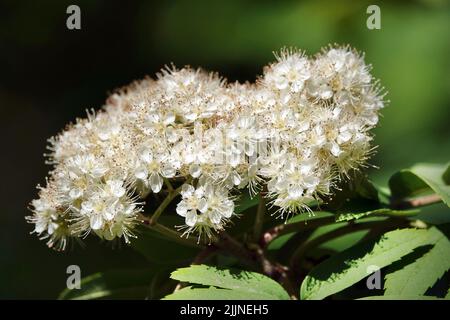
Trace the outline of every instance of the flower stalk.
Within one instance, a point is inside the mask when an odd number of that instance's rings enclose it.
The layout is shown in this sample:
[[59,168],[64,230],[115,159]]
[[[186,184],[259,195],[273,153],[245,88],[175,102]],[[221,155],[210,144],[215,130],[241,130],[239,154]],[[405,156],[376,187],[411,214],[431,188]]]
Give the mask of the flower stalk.
[[253,232],[253,238],[255,242],[257,242],[261,235],[263,227],[265,214],[266,212],[266,203],[263,195],[261,191],[259,194],[259,198],[258,207],[256,212],[255,221]]
[[151,217],[148,222],[150,226],[152,226],[156,224],[159,218],[164,212],[167,207],[178,194],[179,196],[180,190],[181,192],[181,187],[180,187],[176,189],[170,188],[167,195],[155,211]]

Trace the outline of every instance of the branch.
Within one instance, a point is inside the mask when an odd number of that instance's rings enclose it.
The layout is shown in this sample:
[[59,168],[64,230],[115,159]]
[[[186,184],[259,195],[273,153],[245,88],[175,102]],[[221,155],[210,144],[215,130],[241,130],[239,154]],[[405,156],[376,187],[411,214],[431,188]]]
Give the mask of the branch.
[[142,219],[143,225],[151,230],[163,235],[170,239],[171,239],[178,243],[192,247],[197,248],[203,248],[204,246],[189,238],[182,237],[182,234],[163,225],[159,223],[156,223],[150,224],[151,217],[150,219],[146,217],[141,214],[140,217]]
[[442,200],[440,196],[436,194],[430,194],[432,195],[428,195],[420,197],[409,199],[395,199],[391,200],[391,202],[390,207],[394,209],[403,209],[414,208],[433,204],[441,202]]
[[240,259],[246,264],[255,268],[257,266],[255,258],[250,250],[249,250],[235,239],[231,237],[228,233],[224,232],[220,232],[218,240],[214,242],[214,246],[226,252],[227,252]]
[[261,266],[263,273],[278,282],[284,287],[291,297],[292,299],[297,300],[298,298],[298,293],[296,287],[291,280],[289,276],[289,269],[285,266],[284,266],[277,262],[272,262],[266,257],[262,248],[257,245],[254,245],[253,251],[255,254],[257,259]]
[[199,253],[193,260],[191,264],[194,265],[198,265],[202,264],[208,259],[215,253],[217,252],[218,248],[212,245],[209,245],[201,251]]
[[261,192],[260,191],[259,195],[259,199],[258,206],[255,218],[254,232],[253,235],[254,241],[258,241],[261,235],[263,227],[264,220],[264,216],[266,211],[266,205],[265,200]]
[[[172,201],[180,192],[181,191],[181,187],[174,189],[170,187],[169,190],[168,194],[157,209],[155,211],[151,217],[149,221],[149,223],[151,226],[156,224],[159,218],[164,211],[167,207]],[[167,179],[165,180],[169,183],[170,183]]]
[[171,183],[168,178],[164,178],[164,182],[166,185],[169,192],[173,192],[174,190],[174,189]]

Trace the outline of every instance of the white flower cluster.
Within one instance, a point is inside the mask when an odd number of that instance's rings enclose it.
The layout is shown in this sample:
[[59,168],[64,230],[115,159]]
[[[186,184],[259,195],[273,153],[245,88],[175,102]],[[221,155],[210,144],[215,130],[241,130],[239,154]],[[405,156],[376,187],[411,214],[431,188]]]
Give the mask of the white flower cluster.
[[263,76],[254,84],[230,84],[216,75],[199,70],[167,68],[161,71],[156,80],[147,79],[134,83],[111,96],[102,111],[79,120],[50,141],[51,161],[54,165],[45,187],[40,188],[39,199],[32,202],[33,215],[27,219],[35,225],[35,232],[48,240],[48,245],[60,249],[64,247],[68,237],[81,237],[94,233],[104,239],[124,238],[128,242],[134,228],[140,221],[142,202],[151,193],[181,192],[176,212],[185,219],[186,234],[196,231],[211,236],[211,231],[220,231],[234,214],[234,198],[238,189],[248,188],[252,195],[265,188],[265,195],[278,209],[280,215],[308,210],[308,202],[328,193],[337,179],[363,164],[370,150],[371,136],[368,131],[378,123],[378,111],[383,107],[383,98],[361,55],[347,48],[331,47],[311,59],[296,50],[283,50],[275,62],[265,68]]

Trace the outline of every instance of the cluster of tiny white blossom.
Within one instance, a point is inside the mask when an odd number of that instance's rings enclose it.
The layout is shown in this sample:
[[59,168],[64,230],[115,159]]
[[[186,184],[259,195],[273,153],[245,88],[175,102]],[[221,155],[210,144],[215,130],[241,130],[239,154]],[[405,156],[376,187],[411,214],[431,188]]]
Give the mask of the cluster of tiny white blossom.
[[143,201],[151,193],[179,192],[180,196],[176,211],[185,221],[185,234],[197,232],[211,237],[212,231],[220,231],[233,215],[237,190],[247,188],[252,196],[264,187],[266,196],[278,210],[279,215],[307,211],[309,202],[329,193],[335,182],[351,170],[362,165],[371,149],[369,130],[377,124],[379,111],[383,106],[383,97],[362,56],[346,47],[329,47],[313,58],[308,58],[301,51],[283,50],[277,57],[277,61],[267,66],[256,84],[230,84],[216,75],[187,67],[182,69],[168,68],[161,71],[156,80],[148,78],[132,84],[109,97],[102,111],[79,120],[56,137],[50,139],[50,159],[54,167],[45,187],[40,187],[39,198],[31,203],[33,215],[27,219],[35,225],[35,232],[48,240],[48,246],[63,249],[69,237],[83,237],[91,232],[106,240],[124,238],[127,243],[140,220]]

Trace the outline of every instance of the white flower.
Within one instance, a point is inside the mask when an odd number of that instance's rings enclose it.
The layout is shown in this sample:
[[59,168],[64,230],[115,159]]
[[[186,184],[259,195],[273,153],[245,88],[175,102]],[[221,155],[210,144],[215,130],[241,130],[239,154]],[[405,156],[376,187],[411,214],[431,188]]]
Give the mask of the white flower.
[[244,115],[239,117],[232,123],[227,132],[227,137],[236,142],[231,146],[237,146],[236,151],[240,154],[244,154],[248,156],[252,156],[256,150],[256,144],[262,137],[262,130],[258,129],[254,117]]
[[36,199],[38,200],[33,200],[32,205],[35,211],[40,213],[39,214],[34,221],[35,225],[34,231],[39,234],[46,232],[50,235],[54,233],[54,231],[58,228],[58,224],[55,222],[58,218],[58,215],[56,211],[50,204],[45,202],[44,199]]
[[207,200],[205,198],[205,192],[204,187],[200,187],[196,190],[192,185],[186,184],[182,186],[181,196],[182,194],[182,199],[180,203],[178,203],[176,211],[180,216],[185,217],[185,221],[187,226],[191,227],[195,226],[199,219],[199,214],[205,213],[208,208]]
[[126,191],[125,187],[123,185],[123,181],[119,180],[107,180],[106,182],[106,186],[104,190],[109,196],[117,198],[120,198],[125,195]]
[[39,191],[39,198],[31,203],[32,216],[27,218],[41,238],[47,238],[49,247],[63,248],[70,237],[82,237],[92,233],[106,240],[122,238],[127,242],[131,239],[144,200],[150,192],[174,197],[179,185],[184,184],[176,211],[184,219],[187,236],[193,232],[209,237],[221,230],[233,216],[234,206],[232,194],[249,191],[253,197],[263,188],[267,190],[269,199],[282,215],[306,211],[310,202],[319,199],[330,191],[336,180],[363,165],[372,150],[370,130],[378,123],[379,112],[384,106],[384,95],[370,74],[370,68],[364,61],[363,56],[347,47],[330,47],[311,58],[296,50],[282,50],[274,63],[268,65],[256,83],[230,84],[216,74],[188,68],[177,69],[173,67],[163,69],[154,80],[149,78],[136,82],[109,97],[101,111],[88,111],[87,119],[80,119],[50,141],[49,163],[53,165],[46,186]]
[[27,221],[35,225],[33,232],[38,234],[41,239],[47,239],[47,244],[50,248],[54,248],[56,250],[64,250],[70,236],[70,232],[64,217],[65,213],[57,210],[55,205],[52,201],[52,196],[53,190],[49,189],[42,189],[40,193],[41,198],[39,199],[33,200],[31,204],[34,215],[27,217]]
[[319,185],[320,179],[316,171],[321,170],[317,167],[317,163],[312,159],[307,159],[300,162],[294,159],[290,159],[283,167],[277,177],[274,177],[268,185],[268,190],[270,194],[275,195],[274,205],[279,206],[281,210],[281,215],[285,212],[295,212],[306,210],[308,210],[307,203],[312,201]]
[[84,236],[92,230],[99,236],[108,240],[124,236],[126,242],[129,242],[129,237],[133,237],[131,229],[136,222],[136,216],[140,209],[134,201],[127,196],[121,182],[117,181],[107,181],[106,186],[94,193],[88,198],[82,202],[79,210],[75,210],[73,214],[74,218],[73,232]]
[[175,160],[171,156],[166,153],[158,153],[154,154],[152,150],[145,148],[141,153],[135,171],[135,177],[138,179],[145,180],[149,185],[151,189],[154,193],[158,193],[161,189],[163,184],[163,178],[173,178],[176,173],[177,164]]
[[151,111],[147,116],[143,124],[140,126],[144,132],[148,135],[155,135],[159,134],[164,135],[164,134],[171,135],[172,126],[175,121],[175,114],[171,111],[165,113],[153,111]]
[[205,233],[210,239],[212,236],[212,230],[217,231],[222,230],[224,226],[234,213],[234,204],[233,200],[229,198],[227,190],[221,187],[214,187],[209,184],[198,186],[196,190],[192,185],[184,184],[181,191],[182,199],[178,205],[176,210],[179,215],[185,218],[186,228],[185,235],[195,231],[199,231],[199,240],[202,233]]
[[310,78],[311,74],[309,60],[300,53],[288,51],[282,51],[278,59],[278,62],[270,66],[265,73],[264,81],[266,82],[268,86],[272,86],[277,89],[282,90],[288,89],[292,92],[297,93],[303,89],[305,81]]

